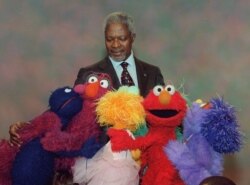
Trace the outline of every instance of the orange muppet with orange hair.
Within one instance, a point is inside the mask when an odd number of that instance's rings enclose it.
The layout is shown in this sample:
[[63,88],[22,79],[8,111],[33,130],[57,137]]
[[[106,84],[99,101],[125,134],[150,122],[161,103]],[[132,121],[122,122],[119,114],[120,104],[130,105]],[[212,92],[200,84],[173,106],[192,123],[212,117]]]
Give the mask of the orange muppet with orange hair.
[[[140,167],[136,161],[134,161],[132,154],[130,150],[126,150],[119,152],[113,152],[111,149],[112,142],[108,142],[90,159],[82,158],[78,158],[75,164],[72,169],[73,171],[73,178],[74,182],[80,185],[128,185],[139,185],[139,174],[138,174]],[[97,103],[96,111],[98,122],[101,126],[108,126],[116,129],[123,130],[127,133],[132,140],[134,137],[133,133],[139,128],[145,124],[145,111],[142,105],[143,98],[139,95],[139,89],[134,86],[129,87],[125,86],[121,86],[118,90],[111,91],[106,93]]]
[[171,140],[176,140],[176,135],[175,130],[177,126],[181,125],[182,121],[185,116],[187,107],[185,99],[181,95],[172,85],[163,86],[157,85],[150,92],[146,97],[143,102],[143,106],[146,112],[146,119],[148,123],[149,129],[148,133],[144,136],[138,137],[134,140],[130,138],[127,132],[121,130],[109,129],[108,134],[110,137],[113,151],[120,151],[128,149],[136,149],[138,148],[142,150],[142,164],[147,167],[146,171],[142,178],[142,185],[184,185],[183,181],[180,178],[178,172],[167,157],[164,152],[164,146]]

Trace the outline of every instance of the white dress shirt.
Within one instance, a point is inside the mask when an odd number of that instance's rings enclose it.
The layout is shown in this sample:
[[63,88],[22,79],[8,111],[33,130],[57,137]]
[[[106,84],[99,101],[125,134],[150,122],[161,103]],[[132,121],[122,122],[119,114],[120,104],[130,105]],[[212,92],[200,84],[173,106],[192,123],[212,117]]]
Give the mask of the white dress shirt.
[[110,56],[109,58],[115,70],[121,84],[121,73],[122,75],[123,67],[121,65],[122,62],[127,62],[128,64],[128,65],[127,69],[129,73],[132,78],[135,85],[136,86],[138,87],[138,82],[136,69],[135,62],[133,54],[133,51],[131,51],[131,55],[124,61],[117,61],[113,60]]

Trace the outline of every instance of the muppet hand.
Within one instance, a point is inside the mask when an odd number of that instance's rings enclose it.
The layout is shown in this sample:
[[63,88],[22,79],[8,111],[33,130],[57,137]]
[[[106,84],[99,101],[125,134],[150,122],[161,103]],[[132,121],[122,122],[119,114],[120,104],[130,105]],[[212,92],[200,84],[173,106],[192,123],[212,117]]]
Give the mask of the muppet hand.
[[111,147],[113,151],[119,151],[123,150],[132,149],[132,145],[134,140],[130,137],[127,131],[123,130],[110,128],[111,129],[108,129],[107,133],[110,138],[111,143]]

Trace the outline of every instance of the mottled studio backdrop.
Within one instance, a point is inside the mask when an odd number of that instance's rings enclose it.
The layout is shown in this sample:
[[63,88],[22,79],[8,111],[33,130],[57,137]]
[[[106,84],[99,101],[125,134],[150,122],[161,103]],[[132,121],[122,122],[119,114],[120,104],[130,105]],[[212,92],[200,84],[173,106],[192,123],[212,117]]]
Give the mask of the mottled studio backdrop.
[[73,85],[77,73],[80,67],[94,63],[105,55],[102,27],[102,20],[108,13],[120,10],[125,11],[134,16],[136,23],[137,37],[134,46],[134,51],[138,57],[153,64],[160,66],[166,80],[170,79],[178,87],[183,85],[185,92],[192,101],[199,97],[206,100],[214,96],[221,95],[237,108],[239,120],[241,127],[245,134],[245,144],[241,152],[236,155],[226,157],[225,168],[225,175],[230,177],[236,181],[238,185],[248,185],[250,181],[250,150],[249,146],[250,128],[249,118],[250,112],[250,60],[250,1],[244,0],[103,0],[0,0],[0,112],[0,136],[7,138],[9,125],[18,120],[28,120],[39,114],[47,108],[47,103],[50,93],[54,88],[65,85]]

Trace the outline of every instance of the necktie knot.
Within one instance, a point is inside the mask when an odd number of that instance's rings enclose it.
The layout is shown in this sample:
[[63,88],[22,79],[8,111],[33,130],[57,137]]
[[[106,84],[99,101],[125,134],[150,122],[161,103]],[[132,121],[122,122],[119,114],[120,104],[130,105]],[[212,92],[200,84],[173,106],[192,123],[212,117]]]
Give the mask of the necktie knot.
[[122,62],[121,65],[123,68],[123,69],[127,69],[128,63],[126,62]]

